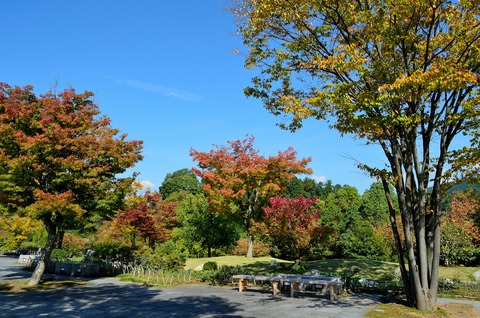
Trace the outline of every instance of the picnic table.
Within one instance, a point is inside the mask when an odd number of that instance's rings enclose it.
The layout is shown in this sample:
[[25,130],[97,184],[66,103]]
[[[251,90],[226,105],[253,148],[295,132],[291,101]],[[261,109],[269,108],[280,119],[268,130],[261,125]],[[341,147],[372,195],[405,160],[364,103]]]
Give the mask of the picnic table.
[[330,292],[330,300],[333,301],[337,299],[337,294],[343,283],[339,278],[327,276],[313,276],[297,275],[280,274],[271,277],[262,275],[235,275],[232,277],[239,280],[239,292],[246,290],[248,281],[269,281],[272,286],[272,291],[273,295],[279,295],[281,288],[285,283],[289,283],[291,287],[290,290],[290,296],[293,297],[299,292],[301,286],[310,285],[316,286],[320,285]]

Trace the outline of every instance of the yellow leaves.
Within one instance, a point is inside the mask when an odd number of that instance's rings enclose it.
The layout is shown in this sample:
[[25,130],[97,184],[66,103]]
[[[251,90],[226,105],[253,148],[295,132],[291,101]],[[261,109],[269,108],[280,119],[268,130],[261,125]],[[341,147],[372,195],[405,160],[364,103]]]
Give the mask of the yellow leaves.
[[41,229],[42,225],[40,221],[33,219],[29,217],[21,216],[15,214],[13,215],[5,215],[0,216],[0,228],[7,232],[12,233],[14,241],[19,245],[20,243],[28,238],[29,233],[31,233]]

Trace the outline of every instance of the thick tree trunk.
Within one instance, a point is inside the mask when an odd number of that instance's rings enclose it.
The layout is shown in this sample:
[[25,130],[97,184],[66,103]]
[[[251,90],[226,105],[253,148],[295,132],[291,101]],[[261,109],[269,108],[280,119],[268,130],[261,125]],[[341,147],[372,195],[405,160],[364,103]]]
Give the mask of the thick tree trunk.
[[50,259],[51,253],[55,246],[58,240],[58,234],[56,230],[56,226],[50,222],[45,222],[46,227],[48,235],[47,240],[45,247],[42,252],[36,266],[28,283],[28,286],[35,286],[39,284],[43,275],[43,274],[48,267],[50,263]]

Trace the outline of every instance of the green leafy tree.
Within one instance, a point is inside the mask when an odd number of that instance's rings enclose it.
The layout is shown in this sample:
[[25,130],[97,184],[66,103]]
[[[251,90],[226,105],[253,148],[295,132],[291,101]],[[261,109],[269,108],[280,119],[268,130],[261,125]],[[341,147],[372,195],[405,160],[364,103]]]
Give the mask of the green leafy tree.
[[0,184],[0,197],[3,205],[8,206],[11,213],[24,209],[29,217],[42,221],[48,234],[46,245],[28,285],[37,285],[49,260],[51,252],[58,242],[60,235],[66,231],[89,222],[93,213],[97,213],[111,196],[119,182],[117,175],[132,167],[141,158],[142,141],[126,141],[126,135],[117,136],[119,131],[110,127],[110,121],[106,116],[101,116],[98,108],[91,100],[93,94],[89,92],[77,94],[73,88],[57,93],[50,92],[36,97],[31,86],[11,88],[8,84],[0,83]]
[[[294,130],[300,127],[306,118],[326,119],[342,134],[349,134],[380,146],[386,157],[386,166],[359,166],[381,180],[388,200],[392,228],[398,247],[398,257],[408,303],[421,310],[434,310],[436,306],[440,249],[440,203],[446,181],[458,175],[477,178],[480,165],[479,79],[480,7],[477,1],[418,0],[378,1],[297,0],[236,0],[232,8],[237,20],[239,33],[248,49],[246,68],[259,68],[260,74],[253,78],[253,85],[245,90],[246,94],[262,100],[269,111],[276,115],[286,115],[280,126]],[[459,134],[471,135],[470,142],[466,141],[456,149],[453,142]],[[396,216],[390,184],[395,188],[400,216]],[[399,222],[403,223],[404,241],[400,233]]]
[[325,202],[325,207],[322,213],[321,221],[322,225],[332,228],[340,235],[340,233],[346,230],[352,222],[360,216],[358,210],[361,203],[361,197],[355,187],[345,185],[335,192],[329,194]]
[[201,192],[201,187],[196,175],[189,169],[182,169],[172,173],[168,173],[159,189],[159,190],[162,195],[163,199],[165,199],[174,193],[183,191],[188,193],[197,194]]
[[343,257],[348,258],[381,260],[385,261],[389,259],[390,254],[387,243],[384,238],[376,232],[374,226],[367,220],[357,219],[353,224],[340,235],[338,245]]
[[197,195],[189,194],[180,204],[177,210],[177,215],[181,224],[180,235],[182,239],[188,247],[195,248],[198,244],[207,251],[207,256],[211,258],[213,249],[228,249],[234,246],[240,236],[239,232],[238,225],[224,215],[219,215],[209,207],[208,201],[202,193]]
[[[389,212],[388,203],[386,199],[384,190],[381,182],[375,182],[366,190],[362,196],[362,200],[361,205],[359,209],[362,218],[366,220],[376,227],[389,222]],[[395,192],[391,188],[392,193]]]

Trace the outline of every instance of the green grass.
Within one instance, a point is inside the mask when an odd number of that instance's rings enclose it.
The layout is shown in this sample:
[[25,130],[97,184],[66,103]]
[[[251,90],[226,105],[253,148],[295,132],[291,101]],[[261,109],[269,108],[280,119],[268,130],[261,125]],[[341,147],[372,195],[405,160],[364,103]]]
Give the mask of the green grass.
[[215,261],[218,266],[226,265],[231,266],[244,266],[253,272],[271,271],[272,268],[269,262],[273,260],[277,261],[277,264],[283,263],[284,264],[292,264],[293,262],[286,261],[270,257],[260,257],[248,258],[244,256],[221,256],[219,257],[187,259],[185,269],[190,270],[209,261]]
[[[311,269],[317,269],[324,273],[340,276],[357,276],[373,279],[378,279],[386,275],[394,275],[400,278],[400,272],[398,264],[393,262],[385,262],[369,260],[351,259],[331,259],[327,260],[312,261],[301,263],[306,272]],[[243,256],[222,256],[220,257],[187,259],[185,269],[192,269],[209,261],[215,261],[220,266],[224,265],[233,266],[243,266],[253,273],[267,273],[272,272],[272,268],[270,264],[270,260],[276,260],[279,265],[283,263],[286,268],[294,263],[270,257],[261,257],[247,258]],[[469,281],[475,280],[473,274],[480,269],[480,267],[469,267],[459,266],[457,267],[440,267],[440,279],[448,278],[453,279]],[[277,268],[277,273],[283,269]]]
[[480,270],[480,267],[471,267],[458,266],[454,267],[440,267],[439,277],[440,279],[444,279],[448,278],[451,279],[455,279],[463,281],[474,281],[475,279],[474,274],[475,272]]
[[[387,274],[393,274],[398,271],[398,265],[394,263],[383,262],[367,260],[330,259],[332,260],[325,260],[305,262],[301,264],[306,272],[311,269],[317,269],[322,272],[340,276],[361,276],[368,277],[372,279],[377,279]],[[285,264],[283,271],[288,271],[293,262],[277,259],[270,257],[247,258],[243,256],[223,256],[219,257],[192,259],[188,259],[186,263],[185,269],[192,269],[208,261],[215,261],[220,266],[224,265],[233,266],[242,266],[253,273],[265,273],[272,272],[271,260],[276,260],[278,265],[277,272],[282,271],[281,264]]]

